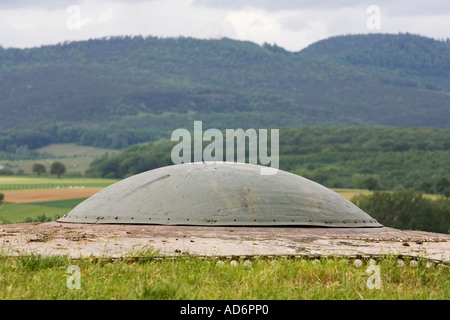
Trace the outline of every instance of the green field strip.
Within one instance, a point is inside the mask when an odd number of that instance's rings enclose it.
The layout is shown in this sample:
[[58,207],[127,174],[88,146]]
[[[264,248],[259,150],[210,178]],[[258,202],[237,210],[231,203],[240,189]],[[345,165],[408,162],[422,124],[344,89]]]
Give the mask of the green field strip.
[[0,184],[0,190],[9,190],[32,189],[57,189],[59,188],[63,189],[78,188],[104,188],[112,184],[110,183],[84,183],[80,184],[72,183],[47,183],[45,184]]
[[64,208],[30,204],[12,203],[0,203],[0,224],[22,223],[26,222],[39,221],[44,222],[43,217],[47,219],[54,220],[62,216],[71,210],[70,208]]
[[76,199],[59,200],[53,201],[46,201],[40,202],[26,203],[29,205],[33,205],[49,207],[58,208],[71,209],[73,208],[88,198],[78,198]]

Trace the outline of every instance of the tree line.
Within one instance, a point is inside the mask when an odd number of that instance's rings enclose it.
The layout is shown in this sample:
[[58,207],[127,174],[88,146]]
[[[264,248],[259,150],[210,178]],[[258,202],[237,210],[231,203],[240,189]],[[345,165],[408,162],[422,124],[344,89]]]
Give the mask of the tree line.
[[419,230],[442,233],[450,233],[450,199],[441,197],[434,200],[425,197],[422,193],[411,190],[401,190],[396,192],[382,191],[377,191],[370,195],[358,195],[351,200],[360,208],[385,226],[393,228]]
[[[410,189],[430,193],[443,193],[450,169],[450,130],[430,128],[357,127],[300,127],[298,128],[281,128],[279,142],[280,159],[279,161],[280,169],[295,173],[332,188],[360,188],[378,190]],[[112,178],[121,178],[159,167],[173,164],[171,160],[171,151],[176,143],[168,140],[163,140],[156,142],[137,144],[125,149],[115,156],[98,158],[94,161],[86,173],[93,176]]]

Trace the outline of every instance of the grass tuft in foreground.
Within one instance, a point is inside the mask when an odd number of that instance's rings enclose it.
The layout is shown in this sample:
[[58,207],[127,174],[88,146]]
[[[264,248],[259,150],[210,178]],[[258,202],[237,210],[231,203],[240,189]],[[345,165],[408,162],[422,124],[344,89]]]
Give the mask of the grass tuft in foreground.
[[[412,262],[408,260],[403,260],[400,266],[397,258],[388,256],[377,260],[375,265],[378,269],[378,275],[370,270],[370,263],[364,260],[360,266],[355,265],[353,260],[342,258],[326,258],[315,260],[296,258],[287,258],[222,261],[213,258],[185,257],[157,259],[156,252],[147,249],[145,252],[118,260],[95,258],[85,258],[73,260],[65,256],[56,256],[26,255],[18,257],[0,257],[0,299],[219,299],[282,299],[286,300],[297,299],[436,299],[449,300],[450,277],[449,266],[420,260]],[[376,275],[379,279],[379,288],[370,288],[370,284],[376,283]]]

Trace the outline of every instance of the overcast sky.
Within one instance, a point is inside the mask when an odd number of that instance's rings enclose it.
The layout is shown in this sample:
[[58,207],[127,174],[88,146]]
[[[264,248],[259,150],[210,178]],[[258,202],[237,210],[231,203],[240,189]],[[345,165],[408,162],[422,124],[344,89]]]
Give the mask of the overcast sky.
[[32,47],[68,41],[119,35],[147,35],[165,37],[187,36],[204,39],[226,37],[239,40],[247,40],[260,44],[265,42],[278,45],[292,51],[298,51],[312,43],[335,35],[369,33],[390,33],[407,32],[439,39],[450,37],[450,0],[420,0],[401,1],[311,0],[302,1],[286,0],[136,0],[129,1],[119,0],[45,0],[41,1],[23,0],[0,0],[0,44],[4,47]]

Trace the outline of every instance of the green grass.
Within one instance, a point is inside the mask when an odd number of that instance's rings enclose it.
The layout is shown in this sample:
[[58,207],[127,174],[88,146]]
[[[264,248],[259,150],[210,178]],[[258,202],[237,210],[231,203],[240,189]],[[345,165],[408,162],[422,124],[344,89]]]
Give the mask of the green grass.
[[81,198],[77,199],[68,199],[64,200],[48,201],[39,202],[27,203],[29,205],[36,205],[41,206],[58,208],[71,209],[73,208],[86,199],[87,198]]
[[103,156],[106,154],[111,155],[119,154],[120,150],[98,148],[87,146],[80,146],[73,143],[68,143],[66,144],[53,144],[34,150],[42,154],[46,158],[31,160],[2,160],[2,163],[8,163],[13,166],[12,171],[16,172],[21,169],[26,174],[33,174],[32,169],[33,164],[40,163],[46,167],[47,173],[49,173],[52,162],[58,161],[64,164],[66,168],[66,176],[81,175],[88,169],[91,163],[95,158]]
[[52,188],[89,187],[104,188],[118,181],[119,180],[113,179],[91,178],[69,178],[65,177],[59,178],[53,177],[15,176],[0,176],[0,190],[32,189]]
[[30,175],[35,175],[32,170],[32,166],[36,163],[42,163],[46,168],[47,175],[50,171],[51,164],[56,161],[63,163],[66,167],[66,171],[65,176],[72,176],[76,175],[81,177],[89,167],[91,163],[94,159],[93,157],[73,157],[62,157],[64,158],[54,157],[46,159],[30,160],[21,160],[7,161],[15,167],[11,169],[16,173],[19,169],[23,170],[25,174]]
[[42,222],[53,221],[67,213],[74,207],[86,199],[82,198],[80,199],[76,199],[40,202],[23,204],[21,203],[0,203],[0,224],[22,223],[29,222]]
[[[0,256],[0,299],[197,299],[228,299],[232,300],[249,299],[281,299],[285,300],[300,299],[436,299],[449,300],[450,276],[448,266],[434,264],[427,266],[425,261],[418,260],[418,266],[412,267],[406,259],[404,267],[398,267],[396,257],[381,258],[376,262],[380,269],[381,289],[368,289],[367,282],[369,276],[366,272],[369,264],[357,267],[349,260],[342,258],[326,258],[315,260],[297,258],[259,259],[253,260],[251,266],[246,266],[241,259],[236,266],[231,266],[229,260],[224,260],[225,264],[219,265],[214,258],[205,259],[192,257],[168,258],[157,260],[150,257],[138,259],[121,259],[113,261],[108,259],[90,258],[72,260],[64,256],[47,256],[31,255],[16,257]],[[80,289],[71,289],[66,285],[73,280],[73,275],[67,272],[70,265],[79,267]]]
[[59,144],[51,144],[41,148],[34,150],[40,153],[49,154],[60,157],[98,157],[103,155],[107,153],[110,155],[115,154],[119,152],[118,150],[110,149],[98,148],[90,146],[84,146],[78,145],[74,143],[63,143]]

